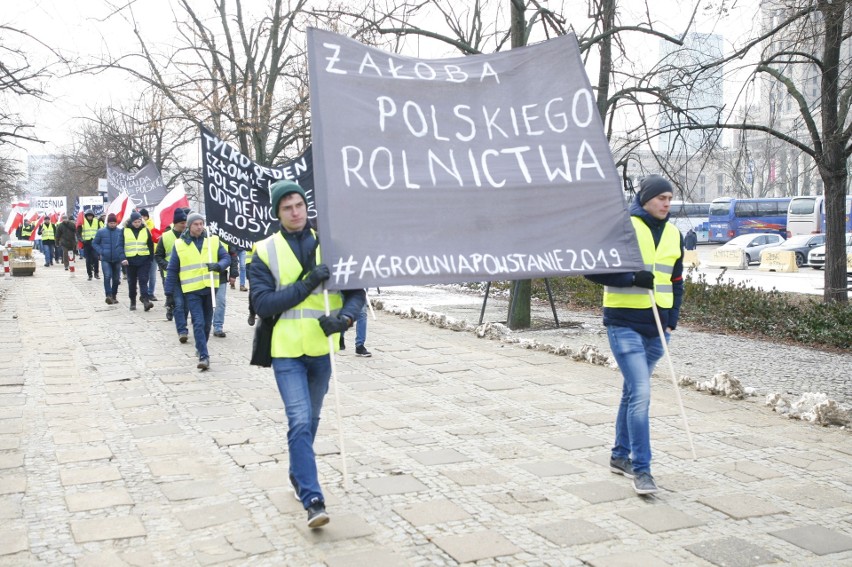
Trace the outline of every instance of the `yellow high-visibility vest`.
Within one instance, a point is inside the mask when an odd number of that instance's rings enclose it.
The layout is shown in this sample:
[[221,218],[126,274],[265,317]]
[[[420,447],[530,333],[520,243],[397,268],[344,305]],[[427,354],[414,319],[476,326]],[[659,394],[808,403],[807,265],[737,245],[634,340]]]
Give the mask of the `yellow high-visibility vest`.
[[[212,287],[210,273],[206,264],[213,262],[218,262],[218,250],[220,245],[219,238],[215,236],[208,236],[203,241],[200,252],[194,241],[189,243],[180,238],[176,240],[173,249],[180,261],[180,269],[179,273],[181,288],[184,293]],[[215,286],[219,285],[219,274],[214,274]]]
[[140,230],[137,237],[133,232],[131,228],[127,227],[124,230],[124,247],[126,259],[137,256],[149,256],[150,252],[147,245],[149,237],[149,232],[146,230]]
[[54,231],[54,227],[51,223],[50,225],[43,225],[42,230],[42,241],[50,241],[55,240]]
[[[296,358],[304,355],[311,356],[320,356],[329,354],[329,341],[319,325],[318,318],[325,315],[325,303],[321,285],[312,290],[309,296],[299,304],[281,314],[273,330],[271,353],[272,358]],[[256,252],[259,258],[270,270],[276,284],[276,290],[280,290],[296,281],[303,269],[288,243],[278,230],[274,235],[257,244]],[[342,294],[338,292],[328,292],[330,315],[336,315],[343,306]],[[331,335],[334,351],[339,350],[339,333]],[[316,264],[321,263],[320,250],[317,246],[316,255]]]
[[[637,235],[640,250],[646,270],[654,272],[654,291],[655,303],[662,308],[671,308],[674,300],[672,281],[673,268],[677,260],[681,257],[680,236],[678,229],[672,223],[666,223],[659,244],[655,247],[652,233],[649,227],[638,217],[632,216],[631,220]],[[647,289],[638,287],[622,287],[604,286],[603,307],[641,309],[651,309],[651,302]]]
[[167,263],[169,262],[173,248],[178,236],[172,228],[167,231],[161,237],[165,254],[165,259]]
[[83,241],[88,241],[93,239],[98,229],[102,227],[101,223],[98,219],[93,217],[91,224],[85,218],[83,219],[81,235]]

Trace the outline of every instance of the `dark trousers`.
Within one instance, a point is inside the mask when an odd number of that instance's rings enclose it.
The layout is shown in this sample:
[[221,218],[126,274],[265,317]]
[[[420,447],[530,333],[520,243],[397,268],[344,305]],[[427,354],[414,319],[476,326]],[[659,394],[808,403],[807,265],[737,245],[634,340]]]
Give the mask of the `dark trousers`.
[[129,296],[131,304],[136,304],[137,284],[140,294],[140,298],[143,302],[148,299],[148,280],[150,272],[150,265],[151,261],[150,257],[145,257],[147,258],[142,264],[133,264],[129,263],[127,267],[128,271],[128,278]]
[[99,274],[99,260],[97,254],[92,246],[91,241],[84,241],[84,253],[86,261],[86,267],[87,275],[90,276]]

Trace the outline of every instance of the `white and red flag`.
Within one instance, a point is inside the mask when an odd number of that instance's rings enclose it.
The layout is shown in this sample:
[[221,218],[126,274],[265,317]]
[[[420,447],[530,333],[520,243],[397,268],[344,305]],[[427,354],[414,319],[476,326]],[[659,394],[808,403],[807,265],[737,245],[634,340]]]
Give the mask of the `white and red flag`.
[[155,241],[158,240],[160,235],[172,224],[175,211],[180,208],[189,208],[189,202],[185,192],[183,184],[179,184],[167,194],[154,210],[152,217],[154,224],[154,228],[152,231]]
[[115,214],[119,225],[125,217],[129,217],[129,210],[133,208],[130,202],[129,196],[127,192],[123,192],[109,204],[106,212],[107,216],[110,214]]

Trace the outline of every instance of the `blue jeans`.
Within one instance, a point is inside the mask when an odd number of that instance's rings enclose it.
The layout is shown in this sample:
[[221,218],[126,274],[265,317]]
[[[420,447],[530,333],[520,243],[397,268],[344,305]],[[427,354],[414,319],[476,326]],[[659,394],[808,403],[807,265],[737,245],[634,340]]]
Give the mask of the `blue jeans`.
[[[631,458],[634,472],[650,472],[651,457],[649,412],[650,404],[651,375],[656,364],[665,352],[658,336],[647,337],[627,327],[617,326],[607,326],[607,332],[611,350],[623,376],[623,389],[615,426],[615,443],[611,453],[614,458]],[[669,333],[665,339],[669,342]]]
[[239,268],[239,276],[240,286],[244,288],[246,281],[246,254],[247,254],[246,250],[239,250],[237,256],[238,254]]
[[315,455],[313,446],[317,431],[324,397],[328,390],[331,371],[331,364],[329,355],[316,357],[304,356],[297,358],[272,358],[272,366],[288,420],[288,431],[287,435],[290,461],[289,471],[295,479],[300,489],[300,499],[306,509],[314,498],[324,499],[319,483]]
[[184,295],[186,306],[192,319],[193,334],[196,350],[200,358],[209,358],[209,354],[207,346],[213,319],[212,294],[206,293],[202,295],[195,292],[191,292]]
[[54,246],[52,241],[42,241],[42,249],[44,254],[45,262],[45,266],[53,265],[54,261]]
[[121,264],[119,261],[111,262],[102,259],[101,264],[104,280],[103,278],[103,283],[106,297],[116,296],[121,279]]
[[150,297],[154,296],[156,285],[157,280],[159,277],[159,270],[157,265],[155,261],[152,261],[151,264],[148,283],[148,296]]
[[187,318],[188,312],[185,300],[185,297],[179,284],[174,288],[173,295],[174,302],[173,313],[173,319],[175,323],[176,329],[179,335],[188,335]]
[[213,318],[213,327],[214,331],[222,331],[225,317],[227,283],[223,284],[220,284],[216,292],[216,303]]
[[363,307],[357,318],[355,328],[356,328],[355,343],[356,347],[364,345],[367,334],[367,321],[368,317],[366,301]]

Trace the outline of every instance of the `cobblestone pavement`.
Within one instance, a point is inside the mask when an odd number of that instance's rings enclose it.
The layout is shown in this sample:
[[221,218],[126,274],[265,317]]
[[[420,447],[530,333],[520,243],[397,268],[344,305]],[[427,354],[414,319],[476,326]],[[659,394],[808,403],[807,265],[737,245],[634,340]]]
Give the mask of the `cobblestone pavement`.
[[[349,348],[336,358],[341,411],[339,418],[330,392],[318,438],[319,466],[332,520],[325,529],[309,531],[304,512],[288,490],[284,413],[270,371],[247,366],[252,331],[245,323],[247,294],[229,290],[225,339],[211,338],[211,371],[197,372],[191,344],[179,345],[173,326],[164,319],[162,301],[150,312],[127,310],[126,283],[121,284],[119,306],[105,305],[101,282],[39,266],[34,277],[0,280],[0,331],[3,337],[0,385],[0,565],[370,565],[603,565],[847,565],[852,563],[852,440],[849,433],[781,419],[759,403],[726,401],[692,391],[682,391],[699,459],[692,460],[673,391],[666,380],[656,380],[652,410],[655,475],[663,490],[655,497],[637,497],[626,478],[609,473],[607,462],[620,381],[617,371],[440,328],[380,311],[369,325],[370,358],[357,358]],[[344,486],[337,424],[344,431],[348,485]]]

